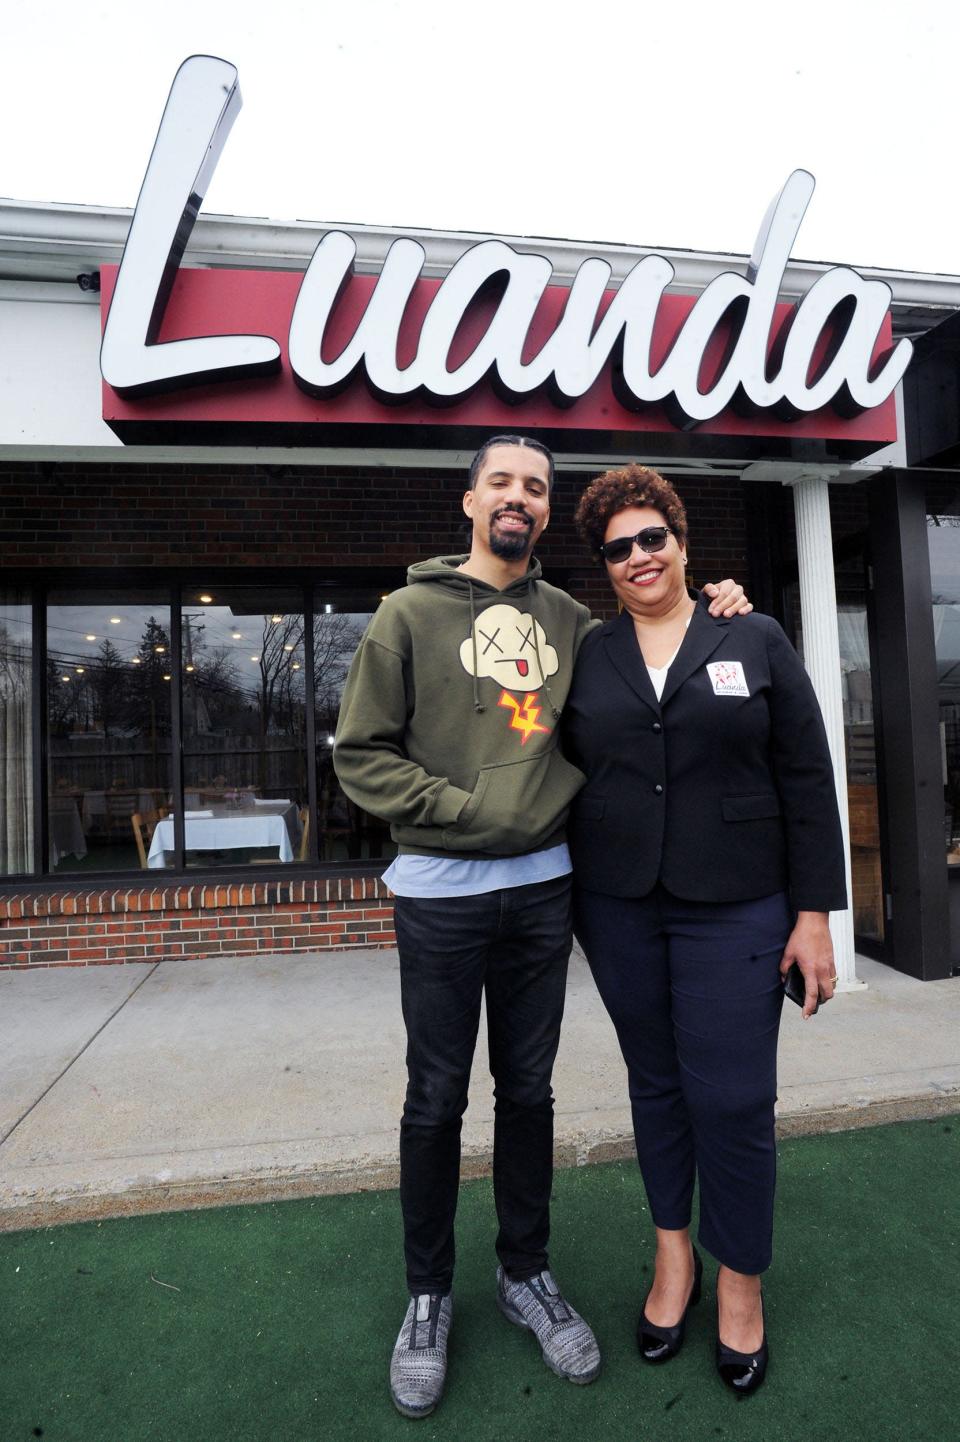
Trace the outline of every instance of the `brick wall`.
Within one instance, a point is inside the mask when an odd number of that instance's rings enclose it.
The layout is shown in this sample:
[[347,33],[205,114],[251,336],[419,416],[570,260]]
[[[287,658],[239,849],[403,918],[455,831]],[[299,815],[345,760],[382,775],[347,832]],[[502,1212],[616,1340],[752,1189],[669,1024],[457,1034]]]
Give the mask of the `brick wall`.
[[[142,466],[28,463],[0,467],[0,553],[4,566],[40,575],[56,570],[61,585],[75,568],[135,568],[154,573],[169,567],[239,566],[248,574],[258,567],[403,567],[425,556],[466,550],[466,529],[460,503],[465,484],[463,472],[434,472],[425,478],[397,469],[360,470],[331,468]],[[745,498],[749,489],[736,480],[720,478],[679,483],[690,518],[692,574],[697,581],[729,574],[746,579]],[[589,561],[572,525],[573,508],[589,477],[559,475],[550,526],[537,549],[548,579],[552,570],[569,573],[571,591],[607,603],[604,576]]]
[[[0,468],[0,561],[7,571],[69,586],[71,570],[136,571],[143,582],[170,568],[236,567],[252,580],[258,568],[325,571],[342,576],[346,568],[404,568],[419,557],[463,551],[468,543],[461,503],[464,472],[430,473],[426,478],[398,469],[361,470],[331,467],[90,465],[42,463],[10,464]],[[123,888],[32,891],[13,881],[0,889],[0,969],[111,964],[238,953],[391,945],[394,940],[389,893],[373,875],[331,876],[320,873],[307,881],[176,885],[155,889]],[[679,483],[690,519],[691,575],[695,584],[732,574],[747,585],[745,511],[750,487],[720,478]],[[551,523],[538,549],[546,576],[564,578],[570,592],[603,618],[614,610],[603,572],[588,560],[571,521],[576,501],[589,477],[560,474],[553,500]]]
[[234,884],[214,883],[149,888],[74,890],[55,893],[22,892],[0,898],[0,970],[117,964],[289,950],[307,951],[354,946],[386,946],[395,944],[390,893],[377,878],[366,876]]

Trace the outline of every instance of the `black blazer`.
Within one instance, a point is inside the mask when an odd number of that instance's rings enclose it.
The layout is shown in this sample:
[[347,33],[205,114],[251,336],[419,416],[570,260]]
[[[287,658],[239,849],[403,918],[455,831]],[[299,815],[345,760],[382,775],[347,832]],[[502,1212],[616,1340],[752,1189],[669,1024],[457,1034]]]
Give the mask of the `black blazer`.
[[835,911],[846,907],[844,852],[832,770],[821,713],[807,673],[781,628],[771,618],[755,614],[726,620],[712,617],[701,599],[670,671],[658,704],[628,612],[588,634],[579,653],[563,720],[566,755],[587,774],[587,783],[572,804],[569,832],[576,881],[587,889],[618,896],[644,896],[659,882],[681,899],[716,902],[746,900],[788,889],[795,910]]

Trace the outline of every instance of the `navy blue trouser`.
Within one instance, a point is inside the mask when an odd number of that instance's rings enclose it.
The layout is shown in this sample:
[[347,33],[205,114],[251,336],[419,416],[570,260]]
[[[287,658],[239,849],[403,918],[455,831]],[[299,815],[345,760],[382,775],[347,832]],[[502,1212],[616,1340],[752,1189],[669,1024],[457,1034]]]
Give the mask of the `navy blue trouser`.
[[572,943],[570,876],[475,896],[433,899],[396,898],[395,923],[400,961],[402,1009],[407,1031],[408,1084],[400,1134],[401,1195],[408,1285],[412,1294],[449,1292],[454,1268],[454,1225],[460,1169],[460,1138],[483,993],[486,999],[489,1062],[495,1097],[493,1180],[498,1222],[497,1253],[508,1275],[521,1280],[546,1268],[553,1153],[553,1097],[550,1083],[563,1014],[567,968]]
[[699,1179],[700,1205],[699,1242],[722,1263],[736,1271],[756,1275],[771,1262],[775,1174],[774,1104],[776,1097],[776,1054],[783,995],[779,963],[794,920],[784,893],[756,900],[722,904],[681,901],[659,886],[644,898],[618,898],[577,888],[574,900],[574,928],[614,1025],[627,1066],[638,1159],[656,1227],[681,1230],[690,1224],[695,1177]]

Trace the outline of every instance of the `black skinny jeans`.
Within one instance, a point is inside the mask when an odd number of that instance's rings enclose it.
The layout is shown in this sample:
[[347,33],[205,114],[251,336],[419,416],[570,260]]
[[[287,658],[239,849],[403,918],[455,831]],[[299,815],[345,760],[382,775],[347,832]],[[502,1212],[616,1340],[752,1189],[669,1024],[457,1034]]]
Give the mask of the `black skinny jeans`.
[[493,1177],[499,1231],[495,1248],[508,1275],[521,1280],[546,1268],[553,1153],[553,1099],[550,1080],[558,1045],[571,940],[570,877],[473,896],[433,899],[396,898],[395,921],[400,960],[402,1008],[407,1031],[408,1083],[400,1136],[401,1194],[408,1285],[412,1294],[449,1292],[454,1268],[454,1224],[459,1180],[461,1127],[478,1030],[482,993],[486,994],[489,1059],[495,1098]]

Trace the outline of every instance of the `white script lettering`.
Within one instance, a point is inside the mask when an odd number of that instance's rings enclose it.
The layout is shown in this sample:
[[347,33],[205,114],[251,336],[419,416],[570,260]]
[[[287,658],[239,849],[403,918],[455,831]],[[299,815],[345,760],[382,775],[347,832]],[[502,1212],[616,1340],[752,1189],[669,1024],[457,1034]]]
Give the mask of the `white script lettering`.
[[[826,271],[779,323],[775,313],[791,251],[816,183],[810,174],[797,169],[768,209],[744,275],[730,270],[715,277],[698,296],[661,364],[654,369],[652,354],[661,301],[676,272],[665,258],[649,254],[630,271],[600,316],[612,269],[598,257],[580,265],[556,325],[535,356],[523,361],[531,326],[553,276],[550,260],[491,239],[473,246],[457,260],[436,290],[422,323],[413,360],[401,367],[398,357],[406,310],[422,272],[426,252],[414,239],[400,238],[391,245],[361,319],[335,360],[322,359],[331,316],[353,274],[356,244],[345,232],[331,231],[319,242],[302,280],[289,329],[289,359],[295,381],[308,394],[331,397],[361,374],[377,399],[394,405],[416,397],[449,406],[486,379],[512,402],[545,391],[557,406],[569,406],[587,393],[608,364],[617,398],[629,409],[662,403],[677,426],[690,427],[714,418],[730,406],[771,410],[788,419],[833,405],[843,415],[874,407],[889,397],[909,364],[913,346],[904,338],[874,361],[873,354],[892,299],[889,287],[843,266]],[[177,71],[138,202],[104,333],[101,366],[105,380],[123,395],[175,389],[188,384],[275,372],[281,367],[277,341],[263,336],[210,336],[157,344],[157,336],[183,250],[240,101],[235,68],[211,57],[190,57]],[[451,352],[464,320],[497,285],[496,307],[470,354],[451,367]],[[705,385],[703,373],[707,355],[720,357]]]
[[280,348],[273,338],[250,335],[209,336],[157,344],[157,338],[182,255],[226,139],[242,103],[235,66],[212,56],[192,56],[181,65],[173,81],[126,242],[102,341],[101,374],[120,395],[135,395],[180,388],[187,385],[275,372],[280,369]]

